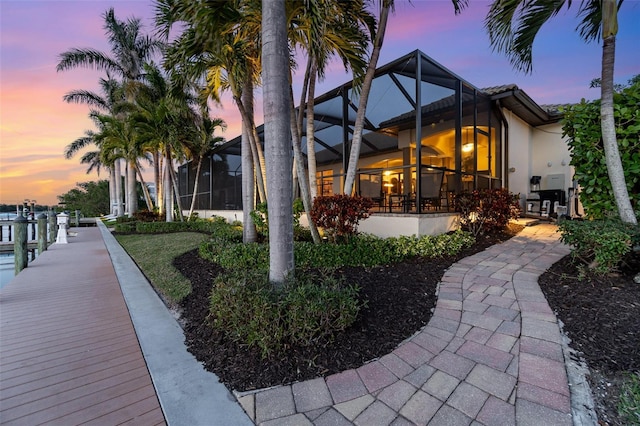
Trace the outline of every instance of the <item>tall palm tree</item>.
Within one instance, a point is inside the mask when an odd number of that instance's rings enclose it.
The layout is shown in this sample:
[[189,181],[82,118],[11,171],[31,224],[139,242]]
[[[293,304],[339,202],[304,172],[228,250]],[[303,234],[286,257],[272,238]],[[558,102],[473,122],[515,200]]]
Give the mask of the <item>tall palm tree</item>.
[[348,195],[352,194],[355,181],[357,165],[359,158],[367,104],[369,95],[383,42],[389,14],[394,5],[394,0],[380,0],[380,14],[376,31],[373,37],[373,43],[371,55],[365,76],[360,89],[360,96],[352,140],[345,183],[343,192]]
[[[331,57],[335,55],[341,58],[346,70],[350,67],[355,75],[362,75],[366,66],[366,50],[368,43],[367,33],[362,30],[358,23],[361,17],[366,15],[363,2],[359,0],[342,1],[326,0],[311,0],[307,2],[293,2],[289,4],[288,13],[289,39],[292,47],[299,47],[307,53],[307,63],[298,111],[296,117],[292,87],[290,92],[291,118],[291,129],[296,173],[304,207],[307,214],[311,209],[313,199],[317,196],[314,121],[315,78],[322,79]],[[302,125],[306,116],[307,161],[306,170],[301,148]],[[321,240],[315,223],[309,218],[309,225],[314,242],[319,243]],[[289,81],[294,81],[292,75]]]
[[171,45],[165,57],[165,66],[171,69],[178,68],[194,80],[205,78],[205,89],[202,94],[209,97],[215,102],[219,102],[222,92],[229,90],[243,120],[243,126],[247,126],[253,164],[255,169],[260,201],[266,201],[265,178],[265,161],[255,124],[253,115],[248,113],[251,109],[243,103],[243,91],[253,87],[259,80],[260,65],[259,60],[260,2],[255,0],[247,0],[201,3],[184,0],[157,0],[156,5],[156,23],[162,36],[167,37],[173,25],[179,22],[185,24],[186,28]]
[[[617,14],[624,0],[586,0],[582,0],[577,15],[582,19],[577,29],[581,37],[588,42],[602,37],[603,41],[601,88],[601,128],[607,168],[620,218],[625,223],[638,224],[630,201],[616,139],[613,104],[615,40],[617,32]],[[534,40],[542,26],[564,8],[569,9],[572,5],[571,0],[556,0],[552,1],[540,0],[494,0],[485,21],[485,27],[488,31],[492,47],[507,56],[515,68],[528,73],[532,72],[533,60],[532,54]]]
[[188,216],[190,219],[194,211],[202,162],[213,150],[217,146],[225,140],[223,137],[214,135],[217,129],[226,129],[226,124],[223,119],[217,118],[212,119],[208,115],[209,113],[207,108],[202,108],[196,126],[195,137],[185,143],[185,147],[191,160],[196,162],[196,169],[191,203]]
[[289,54],[284,0],[264,0],[262,4],[262,50],[264,95],[263,99],[265,148],[267,161],[267,190],[270,195],[268,204],[269,224],[269,248],[270,258],[269,279],[277,286],[282,286],[287,275],[292,274],[294,269],[293,238],[292,187],[291,163],[289,91]]
[[192,138],[195,133],[193,125],[195,118],[195,114],[189,104],[195,100],[190,94],[187,88],[163,74],[156,64],[150,63],[145,65],[144,83],[138,87],[137,108],[134,118],[141,143],[153,146],[162,151],[164,167],[162,189],[158,191],[158,199],[165,200],[159,203],[167,221],[172,221],[173,217],[171,205],[175,199],[178,204],[177,212],[182,220],[182,211],[178,194],[174,165],[176,158],[181,159],[184,155],[184,142]]
[[[141,33],[141,21],[137,18],[130,18],[125,21],[121,21],[116,18],[114,9],[110,8],[103,14],[105,34],[111,47],[111,55],[91,48],[73,48],[61,54],[57,67],[57,71],[64,71],[78,67],[94,68],[105,71],[111,76],[120,77],[128,100],[132,102],[135,95],[133,83],[140,78],[142,71],[142,65],[163,47],[162,43]],[[117,183],[119,171],[116,171]],[[118,215],[123,214],[119,208]],[[133,169],[130,173],[135,177]],[[119,168],[117,161],[115,169]]]
[[[119,104],[124,101],[122,85],[107,73],[107,78],[101,78],[99,82],[103,95],[87,90],[73,90],[64,95],[63,100],[69,103],[82,103],[91,107],[90,117],[96,126],[102,125],[96,118],[98,113],[114,114]],[[101,157],[99,150],[86,153],[81,159],[81,164],[89,164],[88,173],[95,169],[99,173],[101,165],[107,167],[110,175],[109,184],[111,213],[121,216],[121,203],[122,195],[120,179],[115,178],[120,175],[120,170],[115,170],[116,163],[119,167],[119,161],[108,165],[101,163]],[[70,159],[79,151],[91,145],[96,145],[97,133],[88,129],[84,136],[75,140],[65,148],[65,158]]]
[[112,153],[118,158],[123,158],[128,167],[128,172],[126,176],[126,187],[127,213],[131,218],[137,210],[137,181],[135,175],[137,168],[138,151],[136,145],[135,135],[130,124],[122,117],[117,117],[105,115],[100,115],[97,119],[101,121],[103,130],[98,136],[102,150],[108,153]]

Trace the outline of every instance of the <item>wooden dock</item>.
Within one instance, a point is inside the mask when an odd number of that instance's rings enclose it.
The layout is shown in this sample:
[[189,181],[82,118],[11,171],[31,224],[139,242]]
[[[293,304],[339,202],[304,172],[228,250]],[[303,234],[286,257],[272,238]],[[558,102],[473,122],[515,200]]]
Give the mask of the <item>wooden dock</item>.
[[111,261],[98,228],[83,228],[70,244],[53,244],[0,291],[0,425],[76,425],[83,424],[110,425],[114,424],[165,425],[166,421],[161,408]]

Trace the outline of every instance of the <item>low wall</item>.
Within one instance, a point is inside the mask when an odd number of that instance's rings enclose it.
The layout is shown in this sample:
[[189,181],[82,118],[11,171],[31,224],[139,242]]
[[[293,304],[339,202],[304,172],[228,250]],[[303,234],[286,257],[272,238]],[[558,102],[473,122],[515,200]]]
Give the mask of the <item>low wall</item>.
[[[371,234],[384,238],[388,237],[407,236],[437,235],[458,229],[458,215],[454,213],[438,213],[417,215],[415,214],[400,214],[376,213],[366,219],[361,221],[358,228],[359,232]],[[237,221],[242,222],[243,216],[242,211],[236,210],[197,210],[198,217],[203,218],[209,218],[215,216],[224,217],[228,222]],[[300,225],[305,226],[309,225],[305,213],[300,217]]]

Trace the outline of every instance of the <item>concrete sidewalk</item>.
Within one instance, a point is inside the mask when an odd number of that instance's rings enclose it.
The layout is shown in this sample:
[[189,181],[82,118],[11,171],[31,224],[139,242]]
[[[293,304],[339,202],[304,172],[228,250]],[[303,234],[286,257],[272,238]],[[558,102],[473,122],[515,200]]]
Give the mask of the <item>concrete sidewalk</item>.
[[330,376],[242,395],[239,400],[255,422],[261,425],[511,425],[572,425],[571,402],[560,333],[557,321],[537,283],[538,277],[554,263],[569,253],[569,248],[561,243],[554,225],[541,224],[523,229],[516,237],[460,261],[451,267],[442,278],[436,309],[428,325],[390,353],[361,367]]
[[168,424],[172,426],[240,426],[253,424],[232,395],[213,373],[207,372],[200,363],[188,352],[184,342],[184,335],[179,325],[132,260],[103,224],[99,221],[99,226],[123,292],[147,365]]

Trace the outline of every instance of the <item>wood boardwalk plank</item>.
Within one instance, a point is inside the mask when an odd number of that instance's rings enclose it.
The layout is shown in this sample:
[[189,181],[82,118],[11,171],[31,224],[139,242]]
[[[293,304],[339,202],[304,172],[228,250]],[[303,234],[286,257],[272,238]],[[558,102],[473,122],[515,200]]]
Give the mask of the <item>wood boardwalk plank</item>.
[[76,237],[69,237],[69,244],[54,244],[0,291],[0,424],[34,425],[127,424],[162,425],[166,423],[108,253],[97,228],[81,228]]

